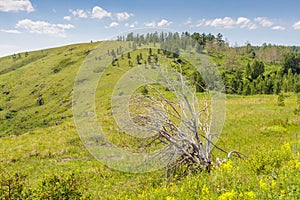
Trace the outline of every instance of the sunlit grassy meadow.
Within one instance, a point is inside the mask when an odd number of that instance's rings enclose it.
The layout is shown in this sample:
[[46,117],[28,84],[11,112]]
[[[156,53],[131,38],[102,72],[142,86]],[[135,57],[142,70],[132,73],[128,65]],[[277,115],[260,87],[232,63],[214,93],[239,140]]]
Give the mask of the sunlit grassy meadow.
[[[30,52],[28,57],[22,54],[22,59],[13,61],[11,57],[0,58],[1,73],[0,78],[1,93],[0,98],[0,152],[1,176],[0,197],[6,199],[9,186],[12,193],[20,194],[25,199],[49,199],[68,194],[70,199],[165,199],[169,200],[176,199],[300,199],[300,116],[294,114],[297,104],[296,94],[290,93],[285,94],[285,106],[278,106],[277,95],[261,95],[251,96],[227,95],[226,108],[226,118],[223,130],[217,145],[228,151],[236,150],[245,154],[244,159],[232,158],[227,162],[213,169],[210,173],[202,172],[191,174],[174,182],[170,182],[166,179],[164,170],[140,174],[125,173],[108,168],[90,155],[79,138],[72,116],[72,90],[75,76],[87,52],[98,44],[92,43],[58,48],[34,52]],[[110,67],[98,85],[96,108],[99,119],[107,132],[117,131],[110,115],[110,101],[109,97],[115,82],[124,72],[115,67]],[[121,134],[114,134],[112,141],[120,145],[130,139]],[[45,104],[41,106],[37,105],[38,94],[42,94]],[[228,156],[214,149],[213,156],[223,158]],[[124,69],[131,69],[120,61],[120,65],[124,64]],[[25,65],[26,59],[34,58]],[[203,94],[198,94],[201,99]],[[132,57],[136,56],[133,52]]]

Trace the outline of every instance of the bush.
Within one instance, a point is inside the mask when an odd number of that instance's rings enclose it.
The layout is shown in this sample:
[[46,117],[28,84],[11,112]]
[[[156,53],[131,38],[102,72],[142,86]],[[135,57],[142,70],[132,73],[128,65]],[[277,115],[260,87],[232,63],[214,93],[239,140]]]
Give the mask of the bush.
[[297,94],[297,100],[296,104],[297,102],[297,107],[294,111],[295,116],[296,115],[299,115],[300,113],[300,94]]
[[79,177],[76,177],[74,173],[73,173],[58,177],[57,175],[47,177],[41,181],[37,188],[32,191],[32,194],[33,198],[40,199],[82,199],[83,195],[83,193],[81,190],[81,184],[78,178]]
[[287,133],[287,129],[284,127],[280,125],[273,125],[275,126],[271,126],[262,128],[262,132],[263,134],[272,136],[274,134],[285,134]]
[[25,180],[26,176],[23,175],[18,173],[7,173],[5,170],[1,169],[0,186],[0,199],[24,199],[28,198],[29,194],[29,192],[26,187]]
[[285,98],[283,94],[281,92],[278,96],[278,101],[277,99],[278,103],[277,102],[278,106],[285,106]]
[[63,200],[72,199],[89,199],[89,196],[85,196],[84,191],[80,177],[72,173],[61,176],[54,175],[50,175],[42,179],[43,180],[34,187],[27,184],[25,175],[18,173],[11,173],[5,170],[6,169],[1,169],[0,184],[0,199],[58,199]]

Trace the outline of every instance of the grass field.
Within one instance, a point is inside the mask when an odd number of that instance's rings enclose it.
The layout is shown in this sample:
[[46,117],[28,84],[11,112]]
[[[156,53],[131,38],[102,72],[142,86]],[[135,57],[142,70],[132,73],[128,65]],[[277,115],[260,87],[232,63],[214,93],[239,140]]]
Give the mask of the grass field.
[[[285,106],[277,106],[277,95],[239,96],[227,95],[226,110],[226,120],[218,145],[228,151],[237,150],[248,156],[243,160],[234,158],[218,167],[213,169],[210,174],[204,172],[190,175],[175,182],[168,182],[165,177],[164,170],[141,174],[125,173],[108,168],[90,155],[79,138],[73,120],[71,108],[72,104],[71,98],[75,75],[88,50],[92,49],[98,43],[91,43],[64,47],[34,52],[30,52],[28,57],[22,54],[22,59],[13,61],[11,57],[0,58],[0,84],[2,91],[0,95],[0,146],[1,182],[0,197],[7,195],[8,185],[12,186],[11,191],[22,194],[30,199],[44,199],[56,193],[61,194],[68,192],[83,198],[98,199],[248,199],[300,199],[300,116],[293,113],[297,99],[295,94],[285,94]],[[113,125],[109,126],[111,117],[104,118],[109,112],[108,105],[110,101],[106,96],[110,93],[100,87],[111,87],[108,81],[116,81],[111,75],[107,75],[99,85],[97,111],[108,131],[114,131]],[[38,94],[42,94],[45,104],[39,107],[36,102]],[[223,158],[227,156],[215,150],[213,156]],[[122,134],[115,136],[114,141],[124,141]]]
[[214,199],[223,194],[234,195],[236,199],[244,199],[238,196],[242,194],[251,196],[253,191],[257,199],[265,198],[280,199],[297,199],[300,193],[299,188],[299,172],[300,168],[299,159],[299,149],[300,143],[295,134],[299,132],[300,119],[292,113],[295,100],[295,96],[287,97],[285,107],[276,106],[276,96],[267,96],[239,97],[229,96],[227,100],[227,115],[224,129],[218,144],[227,150],[235,149],[244,153],[249,157],[244,160],[233,160],[214,170],[210,174],[202,173],[189,176],[175,183],[169,183],[165,180],[164,171],[153,172],[145,174],[134,174],[124,173],[107,168],[95,159],[86,151],[77,134],[72,120],[68,120],[62,124],[29,132],[19,136],[5,137],[1,138],[1,165],[4,169],[3,173],[12,174],[16,172],[27,175],[26,180],[32,186],[37,184],[47,176],[63,176],[71,172],[75,173],[82,183],[81,189],[94,198],[103,199],[117,199],[121,198],[134,199],[152,199],[173,197],[177,199],[196,198],[202,199],[205,197]]

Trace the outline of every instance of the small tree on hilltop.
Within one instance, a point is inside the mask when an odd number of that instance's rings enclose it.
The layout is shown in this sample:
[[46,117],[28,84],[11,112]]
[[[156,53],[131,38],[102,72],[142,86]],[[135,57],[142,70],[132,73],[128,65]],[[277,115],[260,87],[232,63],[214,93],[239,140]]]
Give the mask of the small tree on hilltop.
[[283,94],[281,92],[278,96],[277,102],[278,106],[285,106],[285,98]]
[[297,107],[294,111],[295,114],[298,115],[300,114],[300,93],[298,93],[297,96]]

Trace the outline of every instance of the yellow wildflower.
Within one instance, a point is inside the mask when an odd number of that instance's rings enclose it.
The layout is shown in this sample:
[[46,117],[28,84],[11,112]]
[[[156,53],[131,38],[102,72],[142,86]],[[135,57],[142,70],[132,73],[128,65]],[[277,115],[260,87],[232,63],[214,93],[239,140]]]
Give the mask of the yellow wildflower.
[[250,192],[246,192],[245,195],[246,198],[245,199],[251,200],[255,200],[256,198],[256,194],[252,191],[248,191]]
[[202,188],[202,194],[205,196],[209,195],[209,190],[205,184]]
[[280,193],[280,197],[284,197],[285,195],[285,190],[281,190]]
[[226,192],[222,194],[218,197],[218,200],[232,200],[234,198],[235,192],[233,191],[229,192]]
[[274,189],[275,189],[276,185],[276,181],[274,180],[272,180],[271,183],[271,188]]
[[281,148],[283,151],[287,152],[291,152],[291,148],[292,150],[290,143],[286,143],[282,145]]
[[232,161],[230,159],[228,162],[222,163],[220,167],[221,167],[222,170],[227,171],[231,171],[233,167],[232,165]]
[[166,200],[175,200],[175,198],[170,196],[167,196]]
[[268,189],[268,185],[261,179],[259,183],[260,185],[260,189],[264,191],[267,191]]

